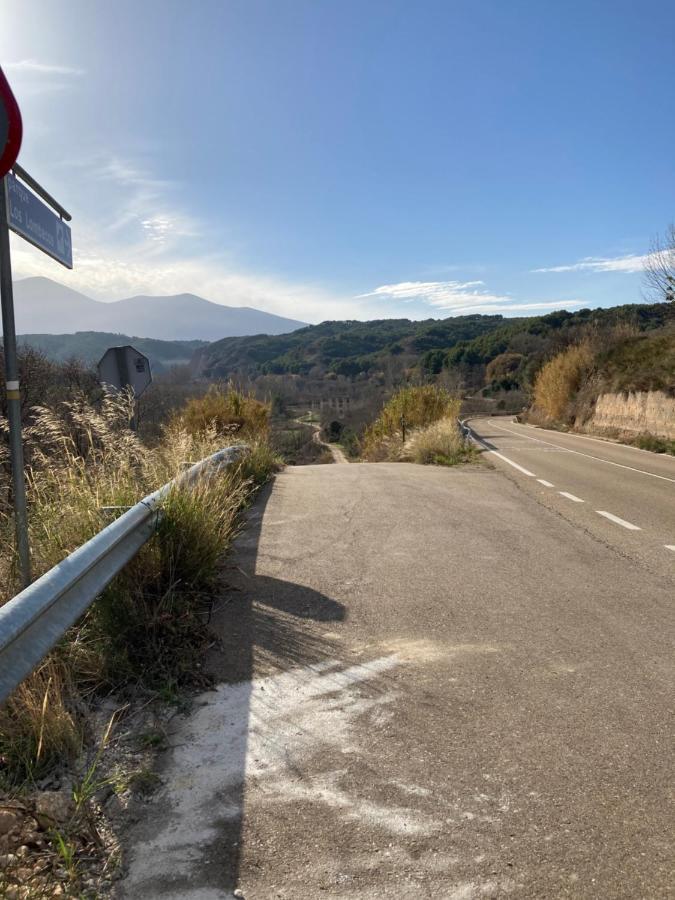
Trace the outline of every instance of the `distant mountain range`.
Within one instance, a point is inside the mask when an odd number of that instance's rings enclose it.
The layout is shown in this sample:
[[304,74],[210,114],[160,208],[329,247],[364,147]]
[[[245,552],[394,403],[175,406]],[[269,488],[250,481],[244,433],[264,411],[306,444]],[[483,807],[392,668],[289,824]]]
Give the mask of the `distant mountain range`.
[[305,323],[247,307],[231,307],[209,301],[192,294],[182,294],[171,296],[137,296],[113,302],[100,302],[45,277],[32,277],[14,282],[16,329],[18,334],[59,334],[78,332],[103,332],[144,337],[170,341],[214,341],[225,337],[262,334],[274,335],[288,333],[302,327]]

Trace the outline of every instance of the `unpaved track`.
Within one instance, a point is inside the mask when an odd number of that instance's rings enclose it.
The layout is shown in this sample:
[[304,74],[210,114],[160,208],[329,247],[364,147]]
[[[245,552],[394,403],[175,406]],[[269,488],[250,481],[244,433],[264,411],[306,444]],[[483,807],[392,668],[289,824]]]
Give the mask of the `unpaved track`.
[[448,469],[400,464],[290,467],[257,504],[225,579],[232,587],[215,619],[225,647],[211,662],[221,685],[201,697],[190,716],[177,719],[160,771],[164,784],[126,840],[130,867],[119,896],[134,898],[231,898],[235,888],[249,900],[273,898],[471,898],[494,897],[672,898],[673,587],[670,580],[648,571],[541,504],[498,471],[481,468]]
[[312,425],[314,429],[313,439],[316,443],[325,448],[331,453],[334,463],[341,464],[347,464],[349,461],[343,451],[338,445],[324,441],[321,436],[321,430],[320,426]]

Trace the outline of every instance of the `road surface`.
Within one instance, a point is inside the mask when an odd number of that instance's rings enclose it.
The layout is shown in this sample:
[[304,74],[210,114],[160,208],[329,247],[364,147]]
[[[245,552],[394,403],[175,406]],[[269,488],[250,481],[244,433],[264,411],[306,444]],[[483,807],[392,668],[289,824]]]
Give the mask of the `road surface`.
[[652,570],[675,577],[675,456],[654,453],[588,436],[561,433],[517,423],[509,417],[471,418],[468,423],[474,434],[488,451],[490,460],[532,497],[576,525],[594,539],[604,542]]
[[[127,871],[117,895],[124,898],[200,900],[303,898],[478,900],[487,897],[540,898],[664,898],[673,896],[673,583],[644,550],[645,562],[540,498],[521,482],[537,481],[497,459],[497,469],[484,465],[451,469],[400,464],[289,467],[260,498],[230,560],[215,624],[223,646],[209,661],[218,685],[198,698],[190,715],[176,717],[159,770],[162,786],[125,838]],[[620,506],[621,493],[593,469],[584,483],[560,462],[566,454],[520,451],[517,461],[560,489],[581,494],[587,504],[637,521],[658,550],[675,540],[662,513],[647,519],[642,508]]]

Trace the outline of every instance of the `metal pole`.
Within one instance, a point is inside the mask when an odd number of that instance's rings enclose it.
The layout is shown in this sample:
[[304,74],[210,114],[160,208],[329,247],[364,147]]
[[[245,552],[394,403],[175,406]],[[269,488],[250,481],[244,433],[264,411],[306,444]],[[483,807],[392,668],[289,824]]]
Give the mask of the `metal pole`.
[[7,216],[6,180],[3,176],[0,188],[0,288],[5,368],[7,407],[8,413],[11,468],[15,517],[16,543],[23,587],[29,586],[31,579],[29,546],[21,421],[20,391],[16,341],[9,236]]

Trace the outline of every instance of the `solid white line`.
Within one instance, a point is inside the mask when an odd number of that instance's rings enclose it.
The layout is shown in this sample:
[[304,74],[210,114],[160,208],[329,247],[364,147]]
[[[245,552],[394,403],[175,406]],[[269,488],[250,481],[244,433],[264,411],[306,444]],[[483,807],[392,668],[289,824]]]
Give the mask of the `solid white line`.
[[575,502],[582,503],[586,501],[570,493],[562,491],[557,492],[562,496]]
[[535,474],[526,469],[507,457],[493,449],[489,448],[487,444],[470,430],[470,432],[478,442],[485,448],[486,452],[491,453],[515,468],[527,476],[532,477],[536,477]]
[[611,521],[615,523],[620,525],[629,530],[642,530],[640,527],[626,521],[606,511],[596,510],[597,513]]
[[545,486],[551,488],[555,486],[550,482],[544,479],[537,479],[538,482]]
[[675,552],[675,545],[664,545],[665,548]]
[[[513,419],[511,424],[521,425],[536,431],[540,431],[552,433],[563,434],[575,438],[600,443],[606,446],[612,446],[644,453],[650,453],[654,456],[655,452],[631,445],[598,437],[593,437],[586,434],[582,434],[575,432],[557,432],[553,429],[549,429],[542,426],[534,426],[528,423],[520,423]],[[667,455],[662,455],[658,458],[665,459],[670,459]]]
[[529,440],[555,447],[562,450],[589,458],[614,466],[633,471],[642,474],[675,483],[675,478],[673,478],[645,471],[625,464],[621,464],[586,453],[540,439],[531,437],[526,434],[508,429],[495,423],[491,423],[496,427],[503,431],[522,436],[527,440]]

